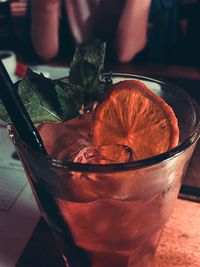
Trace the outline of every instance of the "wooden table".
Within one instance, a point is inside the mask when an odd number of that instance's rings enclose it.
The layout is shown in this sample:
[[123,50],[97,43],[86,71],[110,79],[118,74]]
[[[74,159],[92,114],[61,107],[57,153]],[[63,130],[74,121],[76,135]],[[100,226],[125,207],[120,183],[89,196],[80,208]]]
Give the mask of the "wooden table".
[[200,203],[196,203],[183,200],[177,200],[172,216],[167,224],[160,242],[157,252],[155,260],[155,267],[200,267]]
[[[178,199],[175,206],[174,211],[166,227],[162,237],[156,254],[154,267],[200,267],[200,203],[183,200]],[[49,229],[45,222],[41,218],[29,242],[20,258],[16,267],[58,267],[62,266],[58,250],[55,244],[55,242]],[[192,68],[175,67],[169,66],[142,65],[124,64],[126,65],[114,66],[108,66],[108,69],[113,69],[111,70],[150,76],[172,77],[177,77],[193,79],[200,79],[200,70]],[[200,87],[198,91],[193,92],[199,94]]]

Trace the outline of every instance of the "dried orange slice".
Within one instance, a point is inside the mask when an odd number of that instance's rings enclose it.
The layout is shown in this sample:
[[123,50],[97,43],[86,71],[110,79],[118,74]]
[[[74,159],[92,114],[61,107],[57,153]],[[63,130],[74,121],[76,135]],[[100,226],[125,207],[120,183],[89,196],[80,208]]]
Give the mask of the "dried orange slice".
[[114,84],[111,88],[111,92],[106,100],[99,104],[96,109],[91,130],[92,143],[97,146],[104,145],[118,144],[130,146],[136,155],[137,159],[144,159],[165,152],[174,147],[178,144],[179,136],[179,131],[177,119],[172,109],[164,100],[154,93],[142,82],[134,80],[126,80]]

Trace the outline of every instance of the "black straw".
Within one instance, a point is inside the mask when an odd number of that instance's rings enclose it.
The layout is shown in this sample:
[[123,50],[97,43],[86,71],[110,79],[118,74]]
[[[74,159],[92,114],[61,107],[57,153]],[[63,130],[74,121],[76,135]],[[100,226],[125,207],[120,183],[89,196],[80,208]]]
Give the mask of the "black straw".
[[13,124],[21,139],[28,145],[33,149],[42,154],[47,154],[46,150],[44,146],[41,138],[38,132],[30,118],[30,117],[25,108],[21,100],[21,99],[17,93],[11,80],[1,60],[0,61],[0,97],[8,113]]

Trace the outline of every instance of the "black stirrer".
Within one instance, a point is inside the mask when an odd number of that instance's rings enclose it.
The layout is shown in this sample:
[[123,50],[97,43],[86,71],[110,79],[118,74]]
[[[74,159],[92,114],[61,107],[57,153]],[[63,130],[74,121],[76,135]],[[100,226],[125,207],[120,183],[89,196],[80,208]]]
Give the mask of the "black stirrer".
[[11,80],[1,60],[0,61],[0,97],[8,113],[13,124],[21,139],[34,150],[42,154],[47,154],[46,150],[44,146],[41,138],[38,132],[30,118],[30,117],[25,108],[21,99],[17,93]]

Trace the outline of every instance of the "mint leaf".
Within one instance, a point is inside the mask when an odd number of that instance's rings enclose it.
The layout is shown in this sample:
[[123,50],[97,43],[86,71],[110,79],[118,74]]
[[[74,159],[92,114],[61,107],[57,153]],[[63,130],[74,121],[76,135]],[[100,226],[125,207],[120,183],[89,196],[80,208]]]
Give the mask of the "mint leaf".
[[[56,122],[70,119],[78,115],[79,109],[82,103],[82,90],[80,87],[72,85],[69,83],[65,84],[62,82],[54,82],[53,80],[46,78],[41,74],[34,73],[33,71],[29,70],[27,75],[24,79],[20,81],[18,88],[18,92],[24,104],[26,109],[34,123],[45,122]],[[79,98],[75,96],[79,93]],[[74,102],[75,97],[76,101]]]
[[104,94],[108,84],[100,82],[100,77],[104,67],[104,63],[106,46],[103,42],[99,40],[95,40],[87,44],[81,45],[76,49],[70,68],[69,81],[74,84],[82,87],[84,95],[84,103],[86,104],[91,101],[98,100],[100,96]]
[[78,115],[83,103],[83,91],[81,87],[76,85],[74,85],[67,81],[64,82],[60,80],[56,80],[58,81],[54,81],[56,91],[58,94],[58,99],[62,109],[64,120],[70,119]]
[[[29,115],[34,123],[38,123],[57,122],[70,119],[78,115],[83,102],[83,95],[82,88],[78,86],[72,84],[68,82],[54,81],[44,77],[42,74],[35,73],[29,69],[26,77],[19,82],[18,87],[18,93]],[[1,119],[8,123],[10,122],[9,117],[2,103],[0,103],[0,115]]]
[[[77,116],[82,106],[89,107],[91,102],[100,100],[105,98],[107,89],[111,82],[111,74],[101,76],[104,66],[106,44],[98,40],[96,40],[84,45],[81,45],[76,49],[71,66],[69,78],[67,82],[60,81],[56,81],[46,78],[41,74],[35,73],[29,69],[27,73],[27,76],[18,83],[18,93],[29,115],[34,123],[38,123],[57,122],[70,119]],[[10,120],[6,110],[0,100],[0,118],[10,124]]]

